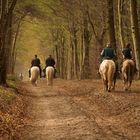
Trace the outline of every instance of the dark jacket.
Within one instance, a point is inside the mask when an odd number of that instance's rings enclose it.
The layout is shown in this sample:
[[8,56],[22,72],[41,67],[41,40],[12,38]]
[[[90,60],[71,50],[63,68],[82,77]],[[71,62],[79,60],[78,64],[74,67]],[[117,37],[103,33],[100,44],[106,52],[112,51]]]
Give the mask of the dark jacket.
[[50,66],[54,67],[55,63],[55,60],[52,58],[47,58],[46,61],[46,67]]
[[111,59],[115,58],[115,50],[112,48],[107,48],[109,47],[105,48],[104,48],[101,54],[102,58],[105,59]]
[[34,58],[31,63],[31,67],[36,66],[40,67],[40,59],[38,58]]
[[124,48],[122,52],[124,57],[124,59],[131,59],[132,58],[131,54],[132,50],[131,48]]

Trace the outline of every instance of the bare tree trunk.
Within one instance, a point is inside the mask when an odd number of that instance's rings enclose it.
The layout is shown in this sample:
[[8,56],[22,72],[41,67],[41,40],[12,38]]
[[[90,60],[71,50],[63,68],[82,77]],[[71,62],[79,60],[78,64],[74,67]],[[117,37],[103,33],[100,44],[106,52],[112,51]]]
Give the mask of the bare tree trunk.
[[84,62],[83,64],[84,60],[83,62],[85,54],[84,47],[83,34],[82,30],[81,32],[81,36],[80,41],[81,42],[80,47],[80,69],[79,78],[82,79],[83,79],[83,74]]
[[67,52],[68,50],[68,54],[67,58],[68,56],[67,60],[68,58],[67,67],[67,79],[70,80],[72,79],[72,56],[73,58],[72,51],[72,46],[71,45],[69,46]]
[[90,37],[89,24],[86,16],[85,14],[84,25],[84,42],[85,50],[84,65],[84,79],[88,79],[90,74],[90,70],[89,59],[89,51],[90,41]]
[[76,36],[77,32],[75,28],[74,26],[72,33],[72,37],[73,51],[73,56],[74,56],[73,60],[74,66],[73,64],[74,69],[73,67],[74,71],[74,78],[78,78],[78,64],[79,66],[78,59],[78,55],[77,46],[78,48],[77,43],[77,34]]
[[[130,10],[131,24],[131,29],[133,42],[134,48],[135,57],[136,61],[136,65],[138,69],[139,71],[140,69],[140,42],[139,40],[140,38],[138,25],[138,21],[137,8],[137,1],[135,0],[130,0]],[[140,79],[140,74],[139,77]]]
[[6,53],[7,49],[10,50],[10,48],[7,48],[12,46],[8,46],[8,42],[7,44],[6,41],[10,36],[8,35],[10,35],[9,31],[12,26],[11,24],[10,26],[10,22],[11,16],[12,14],[17,1],[18,0],[14,0],[10,3],[12,4],[8,7],[8,5],[9,1],[7,0],[2,0],[1,3],[1,9],[0,7],[1,11],[0,24],[0,84],[6,84],[7,68],[7,55]]
[[123,1],[125,0],[118,0],[118,20],[119,24],[118,22],[119,26],[118,24],[119,28],[119,33],[120,43],[123,50],[124,47],[124,41],[125,43],[124,39],[123,32],[122,26],[123,28],[122,19],[123,5]]
[[107,22],[108,36],[108,40],[110,44],[111,42],[111,44],[116,50],[116,40],[115,35],[114,20],[114,15],[113,4],[113,0],[107,0],[107,7],[108,11],[107,16],[108,16],[107,18]]
[[0,84],[6,84],[6,64],[5,57],[6,59],[5,54],[5,41],[7,29],[6,24],[7,26],[7,14],[6,16],[7,10],[7,1],[5,0],[0,1],[2,2],[1,9],[0,25]]

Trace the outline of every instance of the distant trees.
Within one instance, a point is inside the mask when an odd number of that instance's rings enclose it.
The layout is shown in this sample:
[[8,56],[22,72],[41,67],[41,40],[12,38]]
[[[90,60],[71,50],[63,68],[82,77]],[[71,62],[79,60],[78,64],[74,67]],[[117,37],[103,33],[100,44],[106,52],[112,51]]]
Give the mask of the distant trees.
[[[70,38],[65,37],[65,44],[62,45],[65,51],[67,45],[68,53],[64,53],[65,56],[68,56],[68,62],[65,66],[67,72],[66,72],[68,79],[77,78],[89,78],[91,74],[91,69],[95,72],[93,69],[97,68],[99,55],[101,50],[106,42],[110,42],[116,50],[116,52],[121,56],[121,51],[127,43],[131,43],[134,50],[134,56],[136,60],[137,67],[139,68],[140,64],[139,59],[139,31],[138,18],[137,14],[138,8],[136,1],[130,1],[130,2],[123,0],[108,0],[100,2],[94,1],[87,1],[83,0],[83,1],[78,0],[76,1],[72,0],[71,2],[65,0],[61,0],[58,4],[62,5],[61,9],[56,9],[52,5],[50,6],[53,10],[56,16],[60,16],[60,20],[67,19],[66,22],[68,22],[70,26],[69,31]],[[94,64],[94,61],[96,64],[93,68],[91,64]],[[64,33],[69,30],[65,28]],[[93,53],[91,54],[90,52],[93,48]],[[69,45],[67,43],[69,39]],[[58,59],[61,56],[57,56]],[[96,52],[96,57],[94,56]],[[93,58],[92,60],[91,62],[91,58]]]
[[[138,67],[140,69],[140,47],[139,39],[140,41],[139,30],[140,25],[139,22],[140,14],[138,13],[140,4],[140,1],[136,0],[131,0],[127,1],[123,0],[103,0],[99,1],[95,0],[57,0],[47,1],[39,0],[35,2],[34,0],[22,0],[17,2],[17,0],[1,0],[0,3],[0,84],[6,84],[6,73],[14,73],[14,69],[16,60],[17,53],[16,48],[16,43],[19,43],[18,36],[24,33],[24,31],[19,34],[22,21],[26,17],[34,19],[44,23],[37,26],[42,26],[41,28],[44,28],[44,37],[47,35],[47,37],[40,40],[43,46],[52,46],[52,51],[54,55],[57,62],[56,64],[57,70],[62,78],[69,79],[85,79],[95,77],[99,64],[100,50],[105,46],[107,42],[110,42],[116,50],[119,56],[122,57],[121,54],[122,49],[127,43],[131,43],[134,51],[134,57],[136,60],[137,69]],[[13,13],[16,4],[17,4],[16,10],[17,11]],[[44,27],[42,25],[46,25]]]

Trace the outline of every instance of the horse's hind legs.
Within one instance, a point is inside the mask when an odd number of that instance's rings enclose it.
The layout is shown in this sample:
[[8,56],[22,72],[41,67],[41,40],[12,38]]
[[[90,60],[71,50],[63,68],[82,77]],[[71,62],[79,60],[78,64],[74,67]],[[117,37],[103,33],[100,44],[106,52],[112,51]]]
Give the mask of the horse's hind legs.
[[108,90],[108,85],[106,80],[103,80],[104,86],[104,92],[107,92]]
[[132,82],[131,80],[128,85],[128,89],[131,90],[131,86]]

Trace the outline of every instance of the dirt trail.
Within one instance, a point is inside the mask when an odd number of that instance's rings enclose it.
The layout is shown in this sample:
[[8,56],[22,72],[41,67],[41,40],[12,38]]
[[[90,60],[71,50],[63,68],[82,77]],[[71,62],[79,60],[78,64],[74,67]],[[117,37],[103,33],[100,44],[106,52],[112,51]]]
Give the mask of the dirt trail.
[[69,81],[57,79],[54,82],[54,87],[48,87],[44,78],[38,82],[38,87],[33,87],[29,82],[25,82],[22,87],[27,89],[28,92],[24,95],[29,96],[30,100],[30,104],[28,110],[28,115],[32,118],[25,127],[22,131],[22,135],[21,140],[139,140],[140,138],[140,91],[140,87],[138,82],[134,82],[132,90],[129,94],[122,91],[122,83],[120,80],[118,83],[116,89],[120,89],[112,93],[102,93],[102,84],[100,80]]

